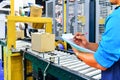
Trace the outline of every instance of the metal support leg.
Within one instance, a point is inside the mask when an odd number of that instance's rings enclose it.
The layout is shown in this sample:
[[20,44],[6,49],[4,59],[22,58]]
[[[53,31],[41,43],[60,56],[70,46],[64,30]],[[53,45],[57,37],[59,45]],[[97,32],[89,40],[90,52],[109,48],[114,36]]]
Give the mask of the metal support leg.
[[40,68],[38,71],[38,80],[43,80],[43,74]]
[[90,4],[89,9],[90,13],[89,14],[89,41],[91,42],[95,42],[95,38],[96,24],[96,0],[90,0]]
[[27,61],[24,56],[24,52],[23,54],[23,64],[24,76],[24,80],[27,80],[27,65],[26,67]]
[[2,69],[4,66],[4,55],[3,46],[1,46],[2,58]]

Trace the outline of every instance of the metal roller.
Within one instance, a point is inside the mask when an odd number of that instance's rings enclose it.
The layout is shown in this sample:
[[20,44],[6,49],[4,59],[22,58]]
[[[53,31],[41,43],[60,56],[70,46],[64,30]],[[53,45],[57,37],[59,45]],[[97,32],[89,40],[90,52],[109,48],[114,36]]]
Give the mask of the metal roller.
[[95,70],[97,69],[93,68],[90,67],[90,68],[84,70],[78,71],[81,73],[85,74]]
[[80,64],[80,61],[76,61],[76,62],[68,64],[63,65],[65,66],[70,66]]
[[[78,71],[89,68],[89,66],[87,65],[84,65],[80,66],[72,70]],[[68,68],[69,68],[69,67],[68,66]]]
[[101,79],[101,74],[99,74],[93,77],[91,77],[98,80]]
[[96,70],[92,71],[84,75],[90,76],[93,76],[101,73],[101,70]]

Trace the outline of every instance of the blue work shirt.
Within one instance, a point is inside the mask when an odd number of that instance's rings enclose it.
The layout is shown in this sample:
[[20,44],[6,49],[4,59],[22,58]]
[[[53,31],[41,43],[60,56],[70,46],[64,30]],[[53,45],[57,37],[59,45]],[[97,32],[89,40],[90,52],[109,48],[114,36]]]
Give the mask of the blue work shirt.
[[94,57],[99,64],[104,67],[108,69],[106,71],[102,71],[102,80],[120,80],[120,7],[118,7],[106,18],[105,25],[105,31],[102,36],[101,43],[100,41],[99,46],[97,50],[94,55]]

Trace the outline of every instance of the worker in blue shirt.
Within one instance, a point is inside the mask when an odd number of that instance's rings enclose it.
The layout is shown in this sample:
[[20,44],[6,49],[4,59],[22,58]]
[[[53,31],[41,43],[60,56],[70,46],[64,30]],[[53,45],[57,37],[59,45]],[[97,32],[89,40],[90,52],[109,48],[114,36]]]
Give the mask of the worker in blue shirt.
[[[74,37],[74,42],[79,45],[84,47],[95,51],[95,53],[94,54],[90,53],[85,53],[81,52],[74,48],[73,49],[74,52],[78,58],[90,66],[94,67],[98,69],[102,70],[102,76],[101,80],[120,80],[120,6],[116,7],[114,11],[106,18],[105,24],[104,28],[105,26],[105,31],[102,36],[102,38],[99,44],[95,43],[88,42],[85,37],[86,36],[84,36],[80,33],[76,33]],[[110,0],[111,3],[116,5],[120,5],[120,0]]]

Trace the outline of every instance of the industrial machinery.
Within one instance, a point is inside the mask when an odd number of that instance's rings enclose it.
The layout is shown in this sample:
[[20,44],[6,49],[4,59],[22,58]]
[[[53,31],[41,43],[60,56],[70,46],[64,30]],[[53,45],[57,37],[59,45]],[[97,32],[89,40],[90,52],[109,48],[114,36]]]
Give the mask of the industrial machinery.
[[[16,43],[20,44],[18,46],[17,44],[17,49],[21,49],[21,54],[23,55],[23,59],[24,65],[26,65],[26,60],[29,60],[31,62],[32,66],[32,77],[33,75],[34,79],[43,80],[100,80],[101,78],[101,70],[98,70],[87,65],[83,62],[77,59],[75,55],[70,53],[66,51],[60,51],[56,50],[52,52],[47,52],[41,53],[34,51],[30,49],[31,44],[27,42],[23,41],[17,41]],[[24,79],[27,80],[27,76],[25,75],[28,75],[27,71],[26,66],[24,66],[24,71],[25,69],[24,74]],[[48,76],[53,76],[52,79],[47,79]],[[24,49],[25,48],[27,49]]]
[[86,15],[85,14],[87,10],[85,12],[85,6],[86,2],[85,1],[87,0],[67,0],[67,11],[66,9],[67,13],[66,11],[67,15],[67,33],[70,33],[75,34],[76,32],[80,32],[85,33],[86,32],[85,30],[86,24],[85,26],[86,22],[86,16],[85,18]]
[[53,32],[56,36],[56,40],[57,38],[59,40],[61,35],[64,33],[64,17],[65,19],[64,14],[64,0],[48,0],[50,1],[46,1],[46,17],[49,17],[53,19]]
[[[66,51],[61,51],[57,50],[50,52],[37,52],[32,50],[31,47],[31,43],[23,40],[17,40],[16,43],[16,50],[12,51],[12,54],[10,50],[9,54],[10,52],[11,54],[12,61],[11,61],[13,64],[10,63],[5,63],[9,61],[7,59],[9,59],[10,56],[8,56],[8,58],[5,57],[4,62],[4,68],[8,68],[10,69],[10,64],[11,64],[12,68],[11,66],[12,73],[11,74],[12,79],[7,79],[10,80],[15,80],[19,78],[19,80],[31,80],[35,79],[40,80],[100,80],[101,78],[101,71],[91,67],[87,65],[83,62],[78,59],[74,54]],[[6,45],[5,43],[7,42],[2,41],[1,44],[5,46]],[[7,74],[6,72],[5,76],[8,77],[11,75],[9,74]],[[4,51],[4,56],[7,49],[4,46],[5,53]],[[10,72],[8,69],[7,70],[7,72]],[[19,50],[21,54],[18,54],[19,52]],[[18,57],[21,55],[23,57]],[[16,76],[16,77],[14,76],[15,74]],[[31,76],[32,78],[32,79],[30,78]],[[24,75],[23,77],[21,76]],[[16,53],[17,51],[18,53]],[[29,64],[28,62],[29,60]],[[8,65],[8,67],[6,66]]]
[[[14,16],[14,0],[11,0],[11,12],[10,16],[7,17],[8,20],[7,25],[8,29],[7,30],[7,40],[3,41],[1,41],[1,43],[4,47],[3,46],[4,52],[4,79],[7,80],[47,80],[100,80],[101,78],[101,71],[91,67],[87,65],[83,62],[77,59],[75,55],[74,54],[64,50],[62,51],[56,50],[52,52],[46,52],[42,53],[31,50],[31,43],[27,42],[23,40],[17,40],[16,42],[16,34],[15,23],[18,22],[24,22],[45,23],[46,25],[46,29],[45,27],[46,32],[52,33],[52,19],[50,18],[40,18],[28,17]],[[72,19],[73,21],[75,17],[75,21],[78,19],[76,18],[80,18],[81,22],[83,22],[82,27],[85,26],[84,23],[84,16],[82,21],[81,18],[82,18],[81,16],[84,15],[85,14],[80,14],[80,16],[77,15]],[[84,2],[85,1],[80,2],[80,5],[84,6],[84,3],[88,1],[87,0]],[[87,30],[81,28],[81,31]],[[77,25],[78,25],[79,21],[77,21]],[[63,30],[62,31],[65,31],[65,27]],[[81,26],[76,26],[80,28]],[[61,30],[62,29],[58,30],[59,31],[61,31]],[[70,3],[73,4],[74,2]],[[59,15],[59,11],[58,14],[56,15]],[[65,24],[65,21],[61,21],[64,22]],[[60,6],[62,5],[60,4],[59,4]],[[65,6],[64,9],[65,11]],[[63,14],[62,17],[63,19]],[[63,2],[65,2],[64,0]],[[75,3],[77,3],[76,1]],[[74,34],[74,31],[73,32]],[[61,32],[60,33],[61,35]]]
[[64,4],[65,0],[49,0],[47,1],[46,2],[46,17],[48,17],[52,18],[53,22],[53,26],[52,30],[55,35],[56,39],[55,37],[56,41],[56,48],[63,49],[68,49],[66,47],[66,43],[63,42],[61,38],[62,34],[66,32],[66,23],[65,25],[66,21],[66,15],[65,17],[66,13],[66,9],[65,8],[66,4],[65,2]]
[[[75,34],[76,32],[89,33],[88,29],[89,29],[87,24],[89,23],[89,19],[88,21],[89,15],[89,8],[88,10],[87,5],[89,5],[89,2],[86,0],[64,0],[66,1],[62,0],[48,0],[50,1],[46,1],[46,7],[47,5],[46,12],[46,17],[50,17],[53,18],[53,33],[57,34],[56,35],[56,37],[58,37],[62,35],[62,33],[70,33]],[[66,23],[64,21],[65,19]],[[87,36],[86,36],[87,38],[89,37]],[[51,11],[54,10],[56,11]],[[66,5],[63,5],[64,4]]]
[[[24,80],[23,77],[23,72],[22,68],[23,70],[22,59],[22,55],[20,55],[19,51],[16,50],[16,30],[15,23],[18,22],[26,22],[35,23],[39,23],[46,24],[45,31],[46,29],[46,32],[52,33],[52,22],[51,18],[47,18],[31,17],[15,16],[14,5],[14,0],[11,0],[10,10],[11,12],[9,16],[7,16],[7,36],[6,40],[2,40],[1,43],[3,47],[4,68],[4,79],[7,80]],[[29,79],[31,80],[31,78]]]
[[66,47],[66,43],[65,45],[61,40],[60,42],[61,38],[61,35],[64,33],[70,33],[75,34],[77,32],[81,32],[86,34],[88,35],[85,35],[88,40],[89,36],[89,11],[88,4],[89,6],[89,1],[85,0],[48,0],[50,1],[46,1],[46,17],[51,17],[53,20],[53,32],[56,36],[56,40],[60,40],[56,43],[59,44],[61,44],[61,42],[64,48],[68,50],[70,47],[68,44]]
[[100,1],[96,1],[96,8],[97,6],[96,13],[96,40],[97,44],[101,39],[101,36],[104,31],[104,23],[106,18],[112,11],[113,9],[114,11],[115,6],[111,5],[109,1],[110,0],[98,0]]

